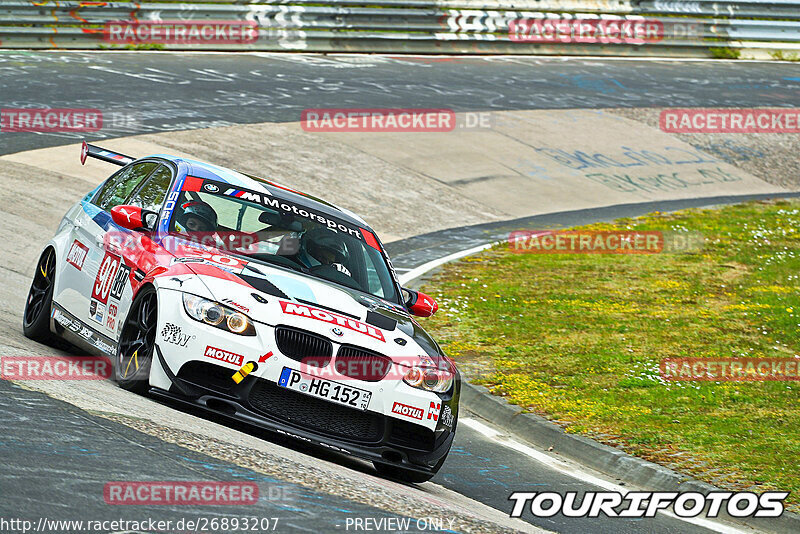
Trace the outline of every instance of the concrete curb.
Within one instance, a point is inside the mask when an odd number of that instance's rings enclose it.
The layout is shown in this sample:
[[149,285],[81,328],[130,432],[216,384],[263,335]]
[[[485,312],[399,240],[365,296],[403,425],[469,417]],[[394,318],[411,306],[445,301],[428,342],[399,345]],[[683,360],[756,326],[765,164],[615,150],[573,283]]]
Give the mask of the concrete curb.
[[[654,463],[630,455],[620,450],[585,437],[566,433],[561,427],[536,414],[522,413],[522,408],[510,404],[503,398],[491,394],[487,388],[463,381],[460,402],[463,407],[504,430],[511,435],[546,450],[552,447],[552,452],[630,484],[653,491],[695,491],[703,493],[722,490],[710,484],[696,480]],[[782,534],[795,534],[800,532],[800,515],[786,512],[779,518],[732,518],[723,513],[722,517],[727,521],[764,531]]]

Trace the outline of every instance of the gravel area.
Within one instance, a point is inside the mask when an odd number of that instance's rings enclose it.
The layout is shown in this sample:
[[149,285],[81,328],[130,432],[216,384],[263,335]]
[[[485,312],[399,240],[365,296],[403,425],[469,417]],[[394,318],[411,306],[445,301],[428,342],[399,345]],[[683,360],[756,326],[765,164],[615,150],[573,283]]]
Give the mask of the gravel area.
[[[800,186],[800,135],[785,133],[741,133],[707,134],[694,133],[690,134],[670,134],[681,140],[710,155],[742,169],[771,184],[797,190]],[[658,129],[660,113],[667,108],[617,108],[604,111],[638,121]]]

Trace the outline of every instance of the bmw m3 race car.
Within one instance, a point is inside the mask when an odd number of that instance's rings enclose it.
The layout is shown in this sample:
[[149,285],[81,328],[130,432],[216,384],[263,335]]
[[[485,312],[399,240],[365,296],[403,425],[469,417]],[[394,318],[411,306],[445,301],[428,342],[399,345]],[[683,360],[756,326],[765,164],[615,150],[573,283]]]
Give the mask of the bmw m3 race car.
[[371,460],[380,474],[412,482],[428,481],[441,467],[454,439],[461,379],[452,362],[412,316],[432,316],[438,305],[427,295],[401,287],[381,241],[360,217],[323,201],[272,182],[213,165],[165,155],[135,159],[84,143],[81,158],[94,157],[123,167],[67,211],[56,232],[41,254],[23,314],[24,335],[45,342],[55,335],[88,352],[112,359],[115,379],[122,388],[186,403],[306,442]]

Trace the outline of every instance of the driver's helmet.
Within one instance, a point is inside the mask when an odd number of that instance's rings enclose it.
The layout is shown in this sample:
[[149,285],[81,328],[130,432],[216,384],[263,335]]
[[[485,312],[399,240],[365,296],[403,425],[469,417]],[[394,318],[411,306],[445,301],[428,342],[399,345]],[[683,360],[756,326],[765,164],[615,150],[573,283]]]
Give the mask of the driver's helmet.
[[179,230],[189,232],[213,232],[217,230],[217,215],[213,208],[205,202],[199,201],[190,201],[181,205],[182,211],[176,221],[179,225]]
[[323,265],[342,264],[346,264],[347,256],[347,250],[344,243],[341,238],[334,232],[325,228],[319,228],[307,231],[302,240],[305,251],[313,258]]

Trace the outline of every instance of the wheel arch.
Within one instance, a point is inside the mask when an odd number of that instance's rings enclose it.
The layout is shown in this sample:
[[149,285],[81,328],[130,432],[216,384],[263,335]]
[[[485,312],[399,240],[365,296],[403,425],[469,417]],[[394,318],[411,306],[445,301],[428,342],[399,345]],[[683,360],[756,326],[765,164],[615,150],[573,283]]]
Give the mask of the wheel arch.
[[141,292],[147,288],[152,288],[158,296],[158,288],[153,279],[150,279],[144,279],[137,287],[132,293],[131,300],[131,304],[141,293]]

